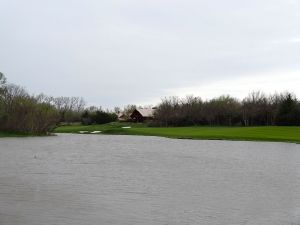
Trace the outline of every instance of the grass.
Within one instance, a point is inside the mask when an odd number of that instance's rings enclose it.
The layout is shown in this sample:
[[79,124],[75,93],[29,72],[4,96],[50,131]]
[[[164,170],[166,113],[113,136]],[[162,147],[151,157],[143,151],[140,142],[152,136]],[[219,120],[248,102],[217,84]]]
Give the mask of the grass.
[[121,128],[124,127],[129,126],[133,128],[137,128],[148,127],[144,124],[140,123],[125,123],[114,122],[105,124],[97,125],[67,125],[61,126],[55,129],[55,133],[77,133],[80,131],[90,131],[88,132],[97,131],[102,131],[103,133],[113,131],[121,132],[126,129]]
[[[250,127],[208,127],[204,126],[186,127],[148,127],[143,124],[121,123],[108,123],[110,124],[85,126],[81,125],[63,126],[56,128],[55,133],[77,133],[80,131],[86,131],[90,132],[95,131],[102,131],[102,134],[112,134],[133,135],[156,136],[167,137],[171,138],[194,139],[221,140],[238,140],[261,141],[268,141],[289,142],[300,143],[300,127],[284,127],[272,126]],[[123,129],[124,126],[131,126],[131,129]]]
[[0,138],[5,137],[20,137],[33,136],[31,135],[19,133],[9,132],[4,132],[0,131]]
[[54,135],[52,133],[44,134],[29,133],[13,132],[0,131],[0,138],[9,137],[41,137],[50,136]]

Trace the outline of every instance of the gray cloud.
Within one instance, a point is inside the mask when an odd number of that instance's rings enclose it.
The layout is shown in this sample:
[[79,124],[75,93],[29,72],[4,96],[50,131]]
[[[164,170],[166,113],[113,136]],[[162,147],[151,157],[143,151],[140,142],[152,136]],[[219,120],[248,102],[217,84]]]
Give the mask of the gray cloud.
[[[219,0],[207,1],[187,0],[144,1],[132,0],[98,1],[94,0],[80,1],[54,0],[50,1],[30,0],[26,1],[10,0],[1,0],[0,5],[0,70],[6,74],[11,82],[21,84],[36,93],[43,92],[53,95],[82,96],[90,103],[110,107],[132,103],[154,102],[167,94],[178,94],[169,91],[179,89],[194,90],[195,86],[213,88],[215,83],[224,81],[224,85],[228,85],[228,80],[261,77],[265,72],[270,78],[270,73],[280,73],[284,76],[291,72],[300,72],[300,0],[263,0],[245,1],[235,0],[223,1]],[[279,82],[274,82],[274,90],[281,89]],[[243,86],[251,91],[257,87]],[[232,93],[237,95],[237,90],[232,87]],[[294,82],[299,83],[300,77]]]

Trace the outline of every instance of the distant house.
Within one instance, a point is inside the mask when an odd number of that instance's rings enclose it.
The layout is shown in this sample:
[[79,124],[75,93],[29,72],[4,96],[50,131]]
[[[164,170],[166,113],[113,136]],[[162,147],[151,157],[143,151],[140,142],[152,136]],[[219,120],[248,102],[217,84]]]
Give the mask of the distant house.
[[118,115],[118,120],[121,121],[125,121],[126,119],[126,115],[122,112],[120,112],[116,115]]
[[146,120],[150,120],[153,119],[154,115],[155,108],[147,108],[145,109],[136,109],[132,112],[130,116],[131,120],[135,121],[136,122],[142,122]]

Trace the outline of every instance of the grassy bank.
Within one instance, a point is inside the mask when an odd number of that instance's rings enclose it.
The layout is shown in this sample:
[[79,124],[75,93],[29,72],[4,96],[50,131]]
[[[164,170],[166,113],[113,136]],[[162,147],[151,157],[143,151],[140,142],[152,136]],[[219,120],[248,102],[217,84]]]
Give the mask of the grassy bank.
[[6,132],[0,131],[0,138],[9,137],[41,137],[50,136],[54,135],[52,133],[46,134],[38,134],[26,133],[10,132]]
[[6,132],[1,132],[0,130],[0,138],[5,137],[22,137],[31,136],[33,135],[28,135],[20,133]]
[[[59,127],[54,131],[60,133],[78,133],[81,131],[93,132],[94,131],[101,131],[102,134],[114,134],[135,135],[158,136],[174,138],[195,139],[205,139],[228,140],[274,141],[300,143],[300,127],[279,127],[273,126],[265,127],[202,127],[198,126],[192,127],[167,127],[169,128],[161,127],[147,127],[142,124],[111,123],[109,124],[84,126],[80,125],[72,126],[65,126]],[[130,129],[124,129],[123,126],[130,126]]]

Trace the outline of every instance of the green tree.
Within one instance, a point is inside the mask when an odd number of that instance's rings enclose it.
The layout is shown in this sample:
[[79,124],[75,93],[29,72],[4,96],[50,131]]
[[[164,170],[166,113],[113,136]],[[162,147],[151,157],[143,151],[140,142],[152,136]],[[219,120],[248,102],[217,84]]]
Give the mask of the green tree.
[[298,102],[295,96],[294,97],[291,93],[287,93],[284,97],[279,107],[278,113],[276,119],[276,124],[279,125],[300,125],[300,107]]

